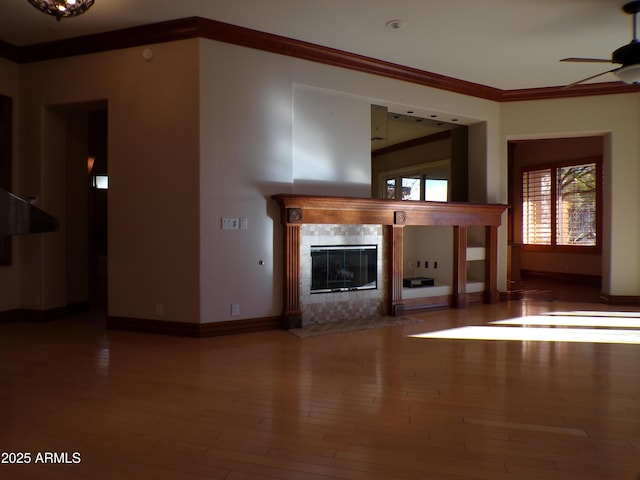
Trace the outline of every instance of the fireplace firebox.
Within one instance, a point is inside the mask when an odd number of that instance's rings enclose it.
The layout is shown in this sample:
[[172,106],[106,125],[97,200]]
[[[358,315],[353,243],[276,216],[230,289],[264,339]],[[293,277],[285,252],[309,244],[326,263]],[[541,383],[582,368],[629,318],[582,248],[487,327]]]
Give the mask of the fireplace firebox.
[[332,246],[311,246],[311,294],[377,289],[377,245],[336,245]]

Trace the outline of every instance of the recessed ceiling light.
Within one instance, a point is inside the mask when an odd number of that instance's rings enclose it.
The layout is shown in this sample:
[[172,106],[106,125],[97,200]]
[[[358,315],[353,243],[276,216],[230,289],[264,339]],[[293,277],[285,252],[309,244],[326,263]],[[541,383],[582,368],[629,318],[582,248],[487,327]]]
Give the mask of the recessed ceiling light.
[[403,20],[395,19],[397,20],[392,20],[388,21],[385,25],[387,29],[388,28],[394,30],[400,29],[404,27],[405,23]]

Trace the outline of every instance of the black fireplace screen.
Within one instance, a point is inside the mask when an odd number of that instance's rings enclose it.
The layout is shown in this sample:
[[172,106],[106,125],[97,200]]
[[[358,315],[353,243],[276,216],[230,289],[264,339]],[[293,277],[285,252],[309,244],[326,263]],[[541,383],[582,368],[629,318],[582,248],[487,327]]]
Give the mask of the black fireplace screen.
[[357,245],[355,246],[311,246],[311,274],[312,278],[311,287],[311,293],[321,293],[371,289],[377,289],[377,245]]

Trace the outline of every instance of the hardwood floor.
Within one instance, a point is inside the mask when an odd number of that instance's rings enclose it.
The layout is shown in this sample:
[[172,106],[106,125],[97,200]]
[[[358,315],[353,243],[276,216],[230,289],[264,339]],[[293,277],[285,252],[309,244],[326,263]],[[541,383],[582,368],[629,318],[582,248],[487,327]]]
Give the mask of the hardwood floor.
[[532,274],[524,274],[520,286],[522,290],[522,297],[526,299],[549,300],[574,301],[599,303],[602,290],[599,279],[594,277],[593,279],[564,279]]
[[[410,335],[470,325],[489,325],[494,321],[556,310],[607,310],[603,304],[577,304],[554,301],[514,301],[491,305],[477,305],[465,310],[434,311],[417,315],[422,321],[408,325],[302,339],[282,330],[206,339],[192,339],[105,330],[102,317],[82,315],[46,324],[0,324],[0,452],[30,453],[31,464],[0,464],[0,479],[243,480],[405,480],[497,480],[572,480],[635,479],[640,467],[640,345],[576,342],[477,340],[415,338]],[[37,455],[47,452],[67,453],[69,464],[36,463]],[[640,328],[626,327],[629,333],[640,333]],[[5,461],[16,458],[3,453]]]

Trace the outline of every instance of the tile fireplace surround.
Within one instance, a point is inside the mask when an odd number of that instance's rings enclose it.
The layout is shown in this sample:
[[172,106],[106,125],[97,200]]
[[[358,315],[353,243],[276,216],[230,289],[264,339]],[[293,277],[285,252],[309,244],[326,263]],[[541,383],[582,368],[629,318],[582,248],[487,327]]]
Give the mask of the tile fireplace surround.
[[[300,257],[300,304],[303,326],[311,324],[325,323],[338,320],[364,318],[386,315],[384,266],[383,262],[384,254],[383,229],[381,225],[371,225],[303,224],[301,228]],[[354,245],[357,244],[377,245],[377,290],[351,291],[311,294],[311,258],[310,247],[318,245]]]
[[[506,205],[381,200],[366,198],[309,196],[280,194],[271,197],[279,203],[284,231],[284,277],[282,321],[286,329],[297,328],[310,323],[317,323],[320,317],[327,317],[326,308],[332,308],[330,320],[336,320],[352,314],[357,318],[369,313],[373,316],[383,312],[395,316],[405,314],[405,301],[402,297],[403,283],[403,235],[405,225],[448,225],[453,227],[453,244],[454,266],[452,292],[449,303],[454,308],[466,308],[470,299],[466,291],[467,275],[467,231],[470,226],[485,226],[485,272],[483,302],[494,303],[500,298],[497,288],[497,271],[498,229]],[[380,272],[377,280],[383,285],[377,289],[382,298],[346,297],[342,300],[338,297],[332,306],[312,306],[307,282],[310,276],[303,272],[306,252],[313,236],[323,236],[331,245],[350,241],[352,231],[365,236],[374,230],[378,246]],[[365,292],[349,292],[353,295]],[[340,233],[338,237],[328,238]]]

